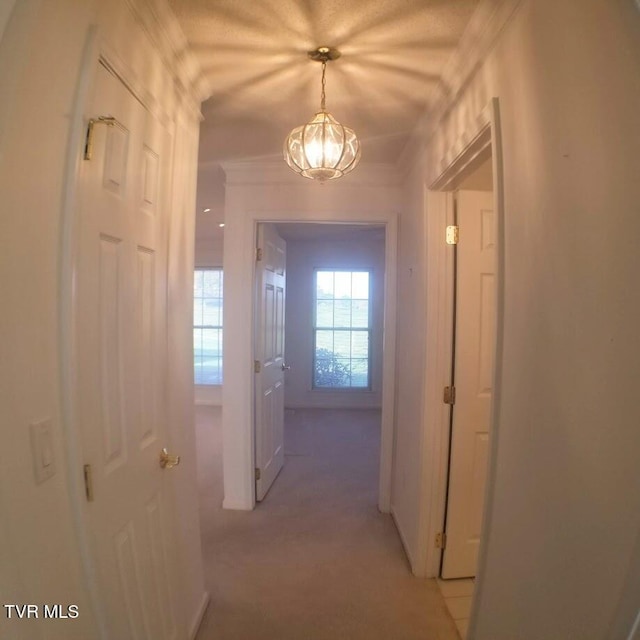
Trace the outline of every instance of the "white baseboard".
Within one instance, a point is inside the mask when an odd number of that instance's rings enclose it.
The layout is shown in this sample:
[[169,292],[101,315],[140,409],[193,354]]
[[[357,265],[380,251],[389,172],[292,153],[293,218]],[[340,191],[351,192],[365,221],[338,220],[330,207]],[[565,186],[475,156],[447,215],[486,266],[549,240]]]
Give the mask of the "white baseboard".
[[210,602],[210,597],[209,593],[205,591],[203,594],[201,602],[196,612],[191,624],[189,628],[189,640],[194,640],[198,632],[207,608]]
[[254,509],[243,502],[239,501],[229,500],[225,498],[222,505],[224,510],[232,510],[251,511]]
[[306,403],[296,404],[298,403],[290,404],[292,403],[285,404],[285,410],[298,410],[317,409],[340,410],[360,410],[365,411],[376,410],[380,411],[382,409],[381,405],[369,406],[347,406],[343,404],[337,404],[332,402],[328,402],[323,404],[312,404]]
[[411,552],[405,536],[399,521],[396,515],[392,504],[391,507],[391,515],[397,530],[402,543],[403,548],[408,559],[413,575],[418,577],[422,577],[417,567],[414,559]]

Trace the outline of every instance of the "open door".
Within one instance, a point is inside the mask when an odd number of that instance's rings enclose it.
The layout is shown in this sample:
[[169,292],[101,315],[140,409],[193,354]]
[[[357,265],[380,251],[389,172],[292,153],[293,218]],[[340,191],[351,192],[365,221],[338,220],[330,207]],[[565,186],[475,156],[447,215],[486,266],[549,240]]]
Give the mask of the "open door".
[[255,385],[255,468],[256,498],[259,502],[264,498],[284,463],[284,375],[287,368],[284,359],[286,245],[272,224],[262,223],[258,227],[258,241],[256,267]]
[[87,495],[83,511],[100,598],[105,637],[122,639],[139,638],[181,640],[185,624],[176,599],[177,570],[171,476],[181,470],[169,470],[180,460],[168,458],[162,464],[162,449],[169,447],[165,405],[167,332],[167,250],[172,138],[166,127],[108,68],[99,63],[86,120],[93,119],[86,159],[81,162],[79,181],[79,226],[75,254],[74,353],[75,376],[73,390]]
[[457,196],[457,222],[460,232],[457,248],[454,370],[455,402],[452,408],[452,427],[446,526],[446,545],[443,556],[441,574],[443,578],[459,578],[475,576],[482,523],[489,444],[489,434],[492,393],[495,321],[496,242],[493,197],[491,192],[475,191],[458,191]]

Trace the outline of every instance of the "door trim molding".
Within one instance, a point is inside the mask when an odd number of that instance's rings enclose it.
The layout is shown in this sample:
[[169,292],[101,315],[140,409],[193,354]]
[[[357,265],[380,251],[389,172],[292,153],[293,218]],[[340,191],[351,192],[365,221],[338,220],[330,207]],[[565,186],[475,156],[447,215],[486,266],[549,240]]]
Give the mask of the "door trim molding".
[[503,372],[505,288],[505,223],[504,178],[502,135],[499,102],[498,98],[493,98],[488,107],[490,111],[494,200],[496,215],[496,236],[498,245],[496,255],[496,307],[493,384],[493,393],[490,416],[492,435],[490,441],[483,514],[483,520],[479,553],[477,577],[469,624],[470,636],[474,638],[479,605],[484,589],[484,579],[489,547],[491,543],[490,533],[497,474],[498,446],[500,425],[499,408],[501,404]]
[[493,395],[491,413],[491,431],[483,520],[478,569],[470,626],[474,625],[476,605],[482,592],[483,569],[486,562],[495,480],[499,423],[497,413],[501,394],[504,311],[504,207],[502,145],[498,98],[492,98],[476,119],[474,129],[466,132],[443,155],[439,163],[440,173],[429,184],[425,184],[427,208],[427,351],[433,355],[426,360],[425,390],[423,407],[425,428],[422,457],[421,511],[419,521],[419,538],[422,542],[417,560],[417,574],[427,577],[438,577],[442,550],[435,548],[435,536],[443,530],[449,448],[448,442],[449,412],[442,401],[442,389],[451,379],[453,269],[451,252],[447,253],[444,241],[446,225],[450,224],[453,213],[453,191],[463,178],[491,153],[492,158],[494,203],[496,214],[496,236],[498,244],[496,259],[496,330],[494,348]]
[[85,122],[84,112],[88,97],[100,60],[98,37],[98,27],[89,27],[81,62],[69,130],[69,138],[65,162],[63,200],[61,215],[59,283],[59,347],[61,386],[61,421],[66,452],[67,482],[74,527],[86,585],[96,622],[97,631],[101,640],[107,640],[105,616],[84,517],[84,480],[81,473],[82,461],[80,439],[75,412],[76,347],[75,340],[75,276],[78,251],[77,231],[78,217],[77,203],[78,185],[78,167],[84,146]]
[[[249,334],[248,326],[239,319],[239,313],[253,319],[255,304],[255,273],[253,255],[257,224],[262,222],[351,223],[385,224],[385,290],[381,440],[378,508],[383,513],[391,512],[391,475],[393,459],[395,384],[397,237],[398,233],[397,214],[391,210],[368,212],[359,207],[347,210],[314,203],[312,197],[299,209],[292,210],[267,208],[260,210],[245,207],[245,184],[255,184],[255,179],[261,179],[270,166],[263,165],[256,178],[254,166],[247,168],[245,163],[237,175],[229,164],[224,167],[233,184],[227,183],[227,225],[225,229],[225,284],[243,298],[235,304],[225,304],[225,352],[227,356],[223,389],[223,428],[224,508],[250,510],[255,507],[255,486],[253,481],[255,438],[253,409],[254,383],[251,364],[253,360],[253,321]],[[278,174],[289,170],[278,165],[273,171]],[[295,175],[297,188],[307,188]]]

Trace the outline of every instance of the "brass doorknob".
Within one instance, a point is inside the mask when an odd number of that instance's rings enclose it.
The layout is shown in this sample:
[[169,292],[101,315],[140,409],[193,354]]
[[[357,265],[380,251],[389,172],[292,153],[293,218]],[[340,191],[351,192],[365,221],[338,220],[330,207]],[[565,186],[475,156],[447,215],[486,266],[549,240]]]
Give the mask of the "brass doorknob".
[[170,455],[165,447],[163,448],[160,454],[160,467],[164,469],[169,467],[169,469],[179,465],[180,461],[180,456]]

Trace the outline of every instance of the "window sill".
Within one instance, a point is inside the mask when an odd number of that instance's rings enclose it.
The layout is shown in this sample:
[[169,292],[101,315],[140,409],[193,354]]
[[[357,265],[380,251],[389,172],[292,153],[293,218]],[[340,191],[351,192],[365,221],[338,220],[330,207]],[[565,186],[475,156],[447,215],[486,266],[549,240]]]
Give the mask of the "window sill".
[[222,404],[222,385],[206,385],[196,384],[194,387],[194,401],[196,405],[221,406]]
[[313,387],[307,391],[311,392],[328,393],[355,393],[364,395],[366,394],[373,395],[378,393],[370,388],[348,387],[337,387],[333,388],[329,387]]

